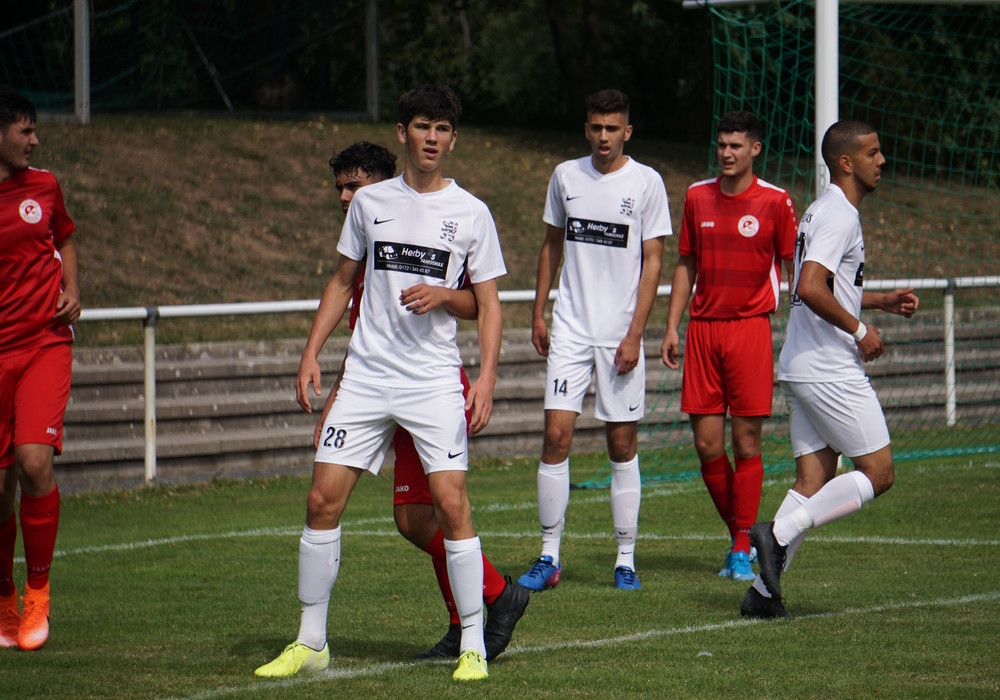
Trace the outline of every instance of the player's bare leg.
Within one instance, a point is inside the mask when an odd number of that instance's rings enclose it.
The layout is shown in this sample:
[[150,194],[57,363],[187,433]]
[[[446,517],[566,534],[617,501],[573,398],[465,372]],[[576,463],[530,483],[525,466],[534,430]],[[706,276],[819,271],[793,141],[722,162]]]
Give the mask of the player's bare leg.
[[531,563],[529,570],[518,579],[518,584],[534,591],[540,591],[558,585],[562,570],[560,556],[561,537],[565,524],[565,517],[569,499],[570,481],[569,455],[578,414],[573,411],[549,409],[545,411],[545,422],[542,455],[537,475],[538,508],[542,532],[542,542],[541,555]]
[[607,447],[612,469],[610,491],[610,497],[615,540],[617,544],[617,553],[613,579],[618,590],[637,590],[642,587],[635,569],[634,555],[641,498],[641,477],[637,452],[637,422],[628,422],[607,422],[606,427]]
[[352,491],[364,470],[350,467],[317,462],[314,466],[312,486],[308,495],[306,524],[299,545],[299,596],[301,604],[300,628],[296,641],[288,645],[276,659],[256,669],[255,675],[271,678],[288,677],[299,673],[325,669],[329,665],[330,657],[326,634],[331,593],[339,572],[341,545],[340,520]]
[[427,476],[437,518],[444,537],[448,574],[462,629],[459,666],[452,678],[458,680],[479,680],[487,677],[482,594],[483,574],[482,547],[474,528],[466,483],[466,471],[462,470],[434,471]]

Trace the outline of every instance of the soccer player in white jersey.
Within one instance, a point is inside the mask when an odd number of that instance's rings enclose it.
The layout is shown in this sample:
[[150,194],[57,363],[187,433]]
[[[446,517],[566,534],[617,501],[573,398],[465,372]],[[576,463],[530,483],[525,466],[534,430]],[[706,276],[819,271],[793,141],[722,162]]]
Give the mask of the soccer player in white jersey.
[[[762,150],[763,124],[746,110],[724,113],[717,125],[716,153],[721,175],[690,185],[685,201],[667,322],[661,352],[663,362],[672,369],[680,368],[679,326],[690,300],[690,318],[686,332],[680,409],[689,415],[703,480],[732,540],[719,576],[742,581],[754,580],[749,531],[757,520],[764,473],[761,452],[761,434],[764,417],[770,416],[773,397],[774,363],[770,317],[778,308],[781,262],[791,278],[797,220],[793,202],[786,191],[757,178],[753,172],[754,159]],[[727,412],[730,416],[733,463],[728,460],[725,437]]]
[[[352,336],[336,401],[331,406],[317,453],[299,555],[299,595],[303,607],[298,637],[277,659],[257,669],[259,676],[284,677],[325,668],[330,662],[326,631],[331,591],[338,574],[341,546],[340,519],[354,485],[365,471],[378,472],[397,424],[410,432],[427,474],[439,526],[444,534],[449,576],[462,627],[459,662],[452,678],[463,682],[488,678],[483,629],[483,567],[481,546],[473,525],[466,485],[469,434],[482,430],[490,420],[502,326],[496,279],[506,273],[495,225],[487,207],[440,171],[456,140],[460,104],[453,91],[443,86],[420,86],[400,97],[397,135],[405,150],[403,175],[359,189],[354,195],[338,246],[341,257],[322,298],[299,367],[296,398],[304,410],[309,404],[309,384],[321,396],[321,376],[317,358],[324,342],[342,318],[352,296],[355,277],[365,265],[365,286],[359,321]],[[463,400],[456,318],[442,306],[420,315],[399,303],[401,292],[419,283],[457,288],[468,273],[478,307],[480,374]]]
[[[893,485],[894,472],[889,433],[879,401],[861,364],[878,358],[884,350],[880,329],[860,319],[862,309],[873,308],[910,318],[920,303],[910,288],[877,293],[863,291],[865,252],[858,208],[863,198],[878,186],[885,159],[874,127],[859,121],[841,121],[828,128],[822,143],[822,156],[830,172],[830,185],[801,218],[796,244],[794,289],[786,339],[779,356],[778,379],[789,408],[791,441],[796,464],[796,482],[780,506],[773,522],[756,523],[749,535],[758,552],[760,573],[742,600],[741,614],[754,617],[788,617],[782,599],[780,578],[809,529],[819,527],[855,512]],[[855,470],[837,475],[838,456],[850,457]]]
[[[637,451],[637,423],[645,411],[645,372],[642,336],[657,292],[664,236],[672,234],[666,191],[660,175],[622,152],[632,133],[627,96],[616,90],[603,90],[587,98],[585,132],[592,154],[559,164],[550,179],[544,219],[548,229],[539,257],[533,317],[532,341],[539,354],[547,357],[544,442],[537,480],[542,539],[541,555],[517,582],[535,591],[558,585],[562,569],[560,546],[570,491],[570,448],[576,421],[593,374],[597,377],[596,417],[606,423],[607,446],[612,468],[610,496],[614,530],[618,550],[614,573],[615,587],[626,590],[641,588],[633,560],[642,486]],[[564,259],[550,332],[544,317],[550,289]]]

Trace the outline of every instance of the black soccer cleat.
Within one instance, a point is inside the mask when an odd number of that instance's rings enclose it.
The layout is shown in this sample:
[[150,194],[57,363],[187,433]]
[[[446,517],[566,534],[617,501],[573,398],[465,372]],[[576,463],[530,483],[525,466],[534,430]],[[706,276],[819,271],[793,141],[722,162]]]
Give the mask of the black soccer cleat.
[[459,656],[462,629],[460,624],[450,624],[448,630],[442,639],[434,646],[430,649],[417,655],[415,659],[456,658]]
[[487,653],[486,657],[488,661],[492,661],[504,651],[510,642],[516,624],[521,619],[530,600],[528,589],[512,581],[510,577],[506,577],[507,585],[492,604],[487,604],[487,617],[484,630],[484,639]]
[[740,610],[742,616],[766,619],[785,618],[790,618],[781,600],[776,598],[769,598],[764,596],[755,588],[751,586],[742,599]]
[[756,548],[758,556],[759,573],[772,596],[779,601],[781,600],[780,576],[785,563],[787,547],[779,545],[773,533],[773,521],[758,523],[752,526],[749,533],[750,542]]

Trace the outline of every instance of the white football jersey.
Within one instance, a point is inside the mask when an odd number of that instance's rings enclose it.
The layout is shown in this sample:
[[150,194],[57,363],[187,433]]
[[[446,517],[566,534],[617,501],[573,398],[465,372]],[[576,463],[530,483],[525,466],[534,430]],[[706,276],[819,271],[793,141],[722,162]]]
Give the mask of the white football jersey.
[[[795,277],[793,283],[797,283],[802,265],[805,261],[812,261],[835,273],[831,281],[835,298],[842,307],[858,318],[861,314],[865,253],[859,211],[848,201],[841,188],[831,184],[808,209],[800,221],[795,250]],[[854,337],[819,317],[793,293],[786,338],[780,353],[777,376],[779,380],[802,382],[826,382],[856,377],[865,374]]]
[[617,347],[625,336],[633,316],[637,300],[644,241],[672,234],[667,195],[662,178],[656,171],[629,158],[625,166],[604,176],[593,167],[591,156],[564,162],[557,166],[550,180],[544,218],[545,223],[565,229],[564,262],[553,312],[552,334],[590,345]]
[[459,289],[467,272],[473,284],[504,276],[506,272],[495,224],[487,206],[452,181],[441,191],[421,194],[411,189],[400,176],[359,189],[352,200],[337,248],[340,253],[355,261],[365,259],[365,290],[361,304],[360,317],[349,346],[345,374],[356,381],[387,386],[437,386],[458,383],[461,359],[456,340],[457,319],[443,307],[419,316],[405,309],[398,300],[402,290],[421,283]]

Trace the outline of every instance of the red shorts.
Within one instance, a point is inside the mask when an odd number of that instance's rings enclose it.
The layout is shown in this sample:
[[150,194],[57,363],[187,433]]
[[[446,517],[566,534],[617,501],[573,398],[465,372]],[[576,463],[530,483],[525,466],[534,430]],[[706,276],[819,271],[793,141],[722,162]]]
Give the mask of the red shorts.
[[681,412],[702,415],[725,414],[748,417],[771,415],[774,380],[774,359],[769,315],[731,320],[691,320],[687,326],[684,355],[681,401]]
[[0,354],[0,469],[10,467],[14,462],[14,448],[21,445],[32,444],[52,445],[57,455],[61,453],[65,409],[70,393],[72,365],[72,348],[67,342],[42,347]]
[[[410,434],[401,427],[397,427],[392,441],[395,454],[394,477],[394,505],[417,504],[433,504],[426,473]],[[467,396],[471,385],[463,368],[460,374],[463,387],[463,396]],[[471,414],[468,410],[466,416],[467,423]]]

